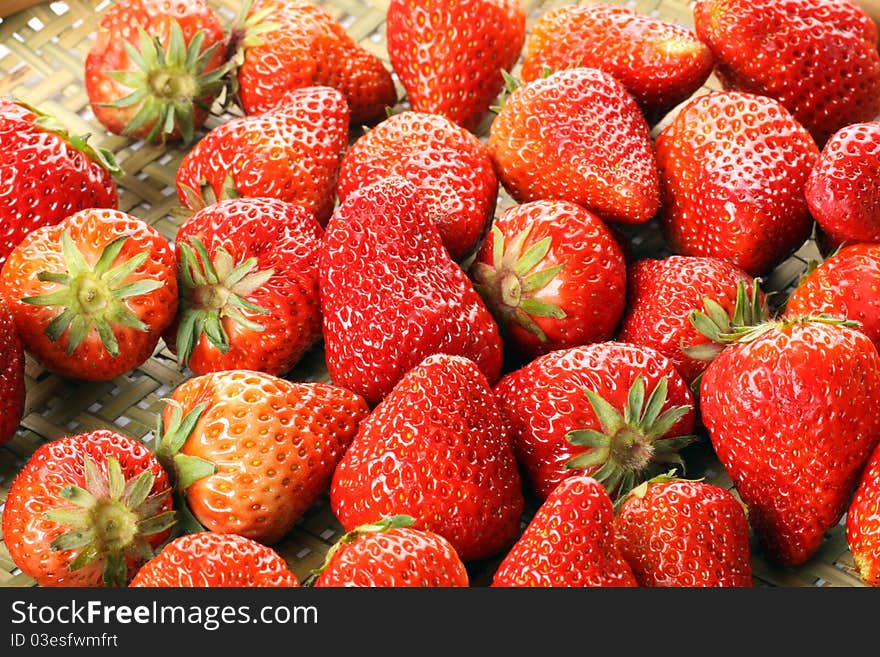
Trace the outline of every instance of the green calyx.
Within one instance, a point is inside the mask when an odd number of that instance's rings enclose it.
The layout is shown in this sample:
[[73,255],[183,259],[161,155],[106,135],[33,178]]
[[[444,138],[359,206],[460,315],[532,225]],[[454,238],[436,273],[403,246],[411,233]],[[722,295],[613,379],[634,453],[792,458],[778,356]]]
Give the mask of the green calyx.
[[252,13],[253,0],[246,0],[241,6],[234,24],[231,29],[227,45],[227,56],[230,68],[229,85],[230,95],[234,97],[238,95],[238,85],[236,71],[244,62],[246,50],[251,47],[263,45],[263,35],[279,28],[280,24],[265,20],[275,11],[271,6]]
[[67,332],[67,353],[71,354],[93,330],[97,332],[107,352],[114,357],[119,354],[119,346],[112,327],[118,325],[145,332],[150,329],[123,303],[127,299],[150,293],[163,285],[160,281],[142,279],[128,283],[129,278],[148,258],[150,252],[144,251],[113,268],[109,268],[117,258],[128,238],[123,235],[108,244],[94,266],[90,266],[74,243],[68,231],[63,230],[61,243],[66,272],[44,271],[38,274],[39,281],[55,283],[59,288],[44,295],[22,298],[24,303],[40,306],[56,306],[64,308],[46,328],[45,333],[52,341],[57,341]]
[[125,586],[127,582],[127,556],[143,562],[155,555],[147,538],[171,528],[176,523],[176,514],[173,510],[161,511],[170,489],[150,495],[156,479],[149,469],[126,481],[118,459],[107,456],[107,474],[103,473],[98,465],[87,455],[84,460],[85,488],[69,484],[60,491],[60,496],[76,506],[50,510],[43,515],[47,519],[69,527],[70,530],[54,539],[50,546],[53,551],[74,550],[77,554],[70,564],[70,570],[75,571],[104,559],[102,578],[105,586]]
[[672,427],[691,410],[687,405],[675,406],[663,411],[667,399],[668,379],[664,376],[647,397],[644,379],[639,374],[630,388],[627,402],[622,413],[593,391],[584,390],[602,430],[584,429],[570,431],[564,438],[573,445],[591,448],[566,463],[566,468],[590,470],[589,474],[603,485],[615,499],[619,499],[639,483],[665,471],[670,464],[683,468],[684,464],[679,452],[697,439],[692,435],[665,437]]
[[713,360],[729,343],[741,341],[755,335],[756,331],[762,330],[770,316],[770,312],[765,300],[761,300],[760,289],[761,280],[756,278],[751,282],[751,296],[748,292],[745,281],[740,281],[737,286],[735,307],[732,317],[719,303],[708,297],[704,297],[703,301],[705,312],[694,310],[687,316],[691,324],[704,336],[711,342],[686,347],[682,344],[682,349],[686,355],[696,360],[707,361]]
[[228,173],[224,180],[219,196],[216,194],[213,187],[206,179],[200,180],[198,189],[182,183],[179,185],[185,197],[187,210],[182,212],[178,213],[180,217],[189,216],[195,211],[216,203],[221,200],[233,199],[241,196],[236,187],[231,173]]
[[225,353],[230,347],[228,334],[222,320],[228,319],[251,331],[260,332],[264,330],[264,326],[245,317],[242,310],[267,315],[269,311],[252,303],[246,299],[269,282],[275,270],[258,270],[256,257],[252,257],[237,265],[228,251],[221,247],[216,248],[213,261],[202,242],[195,237],[179,245],[180,257],[180,294],[181,316],[176,339],[176,349],[181,366],[187,363],[195,346],[203,333],[214,347]]
[[518,234],[506,246],[504,235],[497,226],[493,226],[493,265],[478,262],[473,265],[471,273],[475,288],[485,301],[489,309],[503,328],[514,322],[543,342],[549,342],[547,337],[533,317],[561,319],[566,318],[566,313],[559,306],[536,298],[537,293],[548,285],[564,268],[564,264],[542,269],[537,269],[552,247],[549,235],[522,251],[532,229],[531,224]]

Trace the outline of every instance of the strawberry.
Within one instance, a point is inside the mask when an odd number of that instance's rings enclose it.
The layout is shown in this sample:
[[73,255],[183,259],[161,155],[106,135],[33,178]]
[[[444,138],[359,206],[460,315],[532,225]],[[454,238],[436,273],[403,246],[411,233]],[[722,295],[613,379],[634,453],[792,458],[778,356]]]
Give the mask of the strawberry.
[[865,463],[880,436],[880,417],[875,410],[880,404],[880,357],[871,341],[861,333],[830,318],[795,318],[764,324],[723,350],[704,372],[700,392],[702,417],[716,453],[749,510],[749,519],[766,556],[775,563],[790,566],[802,565],[817,551],[825,533],[840,521]]
[[152,356],[162,333],[173,320],[177,309],[177,285],[175,257],[169,243],[157,230],[132,215],[113,209],[87,209],[73,214],[57,224],[42,227],[32,232],[12,251],[0,274],[0,292],[8,303],[24,347],[46,369],[68,377],[97,381],[106,381],[136,368]]
[[605,489],[600,483],[588,476],[578,475],[561,482],[550,494],[537,511],[521,536],[505,557],[494,574],[492,587],[634,587],[638,585],[631,569],[615,542],[612,503]]
[[0,295],[0,446],[10,441],[18,429],[23,414],[26,394],[25,375],[25,358],[21,342],[15,329],[14,321],[6,303]]
[[567,477],[585,474],[597,479],[616,499],[643,480],[667,470],[670,464],[683,464],[678,451],[695,439],[689,433],[694,429],[694,400],[687,385],[668,359],[652,349],[613,342],[605,342],[555,351],[537,358],[521,368],[504,376],[494,389],[518,461],[538,497],[545,498]]
[[166,334],[166,340],[177,353],[179,360],[197,374],[220,370],[246,369],[262,371],[279,376],[289,371],[320,338],[321,324],[317,268],[318,249],[323,231],[313,215],[303,208],[277,199],[249,198],[224,200],[198,211],[181,226],[176,237],[180,276],[180,319]]
[[697,97],[688,103],[655,140],[662,195],[661,222],[666,239],[673,252],[683,255],[716,257],[732,263],[754,276],[764,274],[784,260],[807,240],[813,224],[804,195],[804,186],[819,153],[813,139],[782,105],[773,99],[737,92],[716,92]]
[[411,516],[397,515],[369,524],[359,526],[344,534],[329,550],[323,564],[314,573],[314,587],[467,587],[469,583],[468,574],[462,561],[447,540],[434,532],[412,528],[415,521]]
[[798,316],[827,314],[859,322],[858,328],[870,338],[880,351],[880,244],[853,244],[842,248],[830,256],[803,278],[787,300],[784,315],[793,318]]
[[12,482],[3,510],[2,529],[5,544],[14,563],[40,586],[125,586],[141,564],[153,556],[154,550],[168,538],[176,519],[167,475],[150,451],[138,441],[108,430],[96,430],[43,443],[31,456]]
[[494,213],[498,191],[498,181],[486,145],[475,136],[443,116],[412,111],[406,111],[390,117],[355,141],[343,157],[337,189],[340,204],[356,189],[390,175],[402,176],[426,191],[425,198],[429,206],[429,216],[437,225],[446,248],[453,259],[458,261],[466,258],[483,237]]
[[711,52],[692,31],[678,24],[643,14],[629,7],[600,2],[589,6],[566,4],[549,9],[535,22],[527,37],[521,75],[524,81],[536,80],[548,71],[557,71],[580,66],[602,69],[620,81],[638,103],[650,124],[658,122],[674,107],[696,92],[711,74],[714,62]]
[[524,504],[520,478],[492,391],[479,368],[466,358],[442,354],[428,357],[408,372],[364,421],[335,471],[330,490],[331,509],[347,531],[384,517],[402,514],[415,518],[414,528],[434,532],[446,538],[464,562],[489,557],[508,547],[515,538]]
[[328,86],[337,89],[346,98],[353,124],[374,123],[384,118],[386,109],[397,104],[397,94],[391,74],[377,56],[356,42],[326,9],[314,3],[297,0],[257,0],[246,12],[246,21],[232,31],[232,50],[241,47],[236,56],[238,64],[236,75],[238,97],[246,114],[258,114],[274,108],[294,89],[315,86]]
[[744,510],[737,499],[726,489],[699,481],[688,481],[669,476],[660,476],[644,483],[631,491],[622,501],[615,514],[614,529],[618,547],[631,567],[640,586],[658,587],[752,587],[751,550],[749,540],[749,526]]
[[308,87],[291,91],[276,108],[259,115],[235,118],[219,125],[202,138],[183,158],[176,175],[178,195],[182,204],[194,211],[217,200],[238,196],[276,198],[299,205],[312,212],[323,226],[334,208],[336,182],[343,152],[347,145],[349,121],[348,105],[341,93],[329,87]]
[[355,394],[330,384],[290,382],[268,374],[244,370],[232,370],[199,375],[183,382],[173,393],[163,413],[154,448],[161,462],[173,475],[173,483],[180,496],[179,507],[186,510],[188,532],[208,530],[220,533],[234,533],[269,545],[281,539],[327,487],[336,464],[354,436],[359,421],[368,413],[367,405]]
[[195,131],[204,124],[214,100],[224,86],[226,52],[224,31],[217,14],[205,0],[190,0],[173,4],[163,0],[120,0],[108,8],[98,23],[97,34],[86,56],[84,82],[91,108],[99,122],[111,132],[133,138],[160,142],[181,138],[187,143],[193,140]]
[[615,338],[621,342],[653,348],[669,359],[689,385],[694,382],[723,347],[720,337],[715,341],[701,331],[702,324],[692,322],[693,313],[701,313],[711,321],[709,333],[729,333],[736,326],[751,325],[766,319],[769,313],[759,286],[753,283],[744,286],[751,279],[743,270],[728,262],[713,257],[670,256],[662,259],[647,258],[633,263],[628,270],[627,304]]
[[818,144],[822,145],[831,134],[848,124],[871,120],[880,112],[880,62],[877,27],[863,9],[848,0],[698,0],[692,9],[696,32],[712,51],[716,62],[715,72],[725,88],[775,98],[811,133]]
[[872,454],[864,470],[854,496],[849,505],[846,520],[846,539],[858,573],[863,581],[872,586],[880,586],[880,445]]
[[518,86],[507,99],[491,126],[488,147],[503,185],[513,198],[520,202],[549,199],[571,201],[592,210],[604,220],[629,224],[645,223],[655,214],[659,201],[658,174],[648,126],[636,103],[621,84],[609,74],[593,68],[577,68],[560,71]]
[[826,143],[807,181],[805,195],[811,213],[818,224],[833,242],[880,242],[880,135],[880,122],[874,121],[847,126],[834,133]]
[[102,149],[95,149],[88,144],[88,136],[71,136],[58,120],[22,103],[0,97],[0,180],[4,180],[0,213],[0,268],[14,247],[29,233],[40,227],[57,223],[74,212],[88,208],[117,208],[118,194],[112,174],[121,172],[111,153]]
[[329,221],[320,250],[319,265],[324,344],[328,370],[332,381],[361,395],[372,405],[378,402],[404,374],[428,355],[443,353],[463,356],[475,362],[490,382],[496,381],[501,370],[502,348],[498,328],[464,272],[449,258],[435,224],[424,219],[430,215],[423,191],[402,177],[392,176],[366,186],[348,196]]
[[504,334],[504,343],[529,359],[552,350],[608,339],[613,333],[623,311],[626,282],[626,265],[623,254],[609,228],[592,212],[567,201],[535,201],[506,209],[495,222],[470,271],[475,287],[490,308]]
[[273,549],[253,540],[234,534],[222,534],[211,532],[200,532],[179,536],[164,546],[160,552],[141,567],[130,583],[130,587],[248,587],[299,587],[298,579],[281,556]]
[[468,130],[476,129],[503,87],[502,72],[511,70],[519,58],[525,39],[525,12],[519,0],[472,0],[468,2],[453,0],[391,0],[387,8],[386,27],[387,47],[392,66],[405,89],[412,109],[444,116]]

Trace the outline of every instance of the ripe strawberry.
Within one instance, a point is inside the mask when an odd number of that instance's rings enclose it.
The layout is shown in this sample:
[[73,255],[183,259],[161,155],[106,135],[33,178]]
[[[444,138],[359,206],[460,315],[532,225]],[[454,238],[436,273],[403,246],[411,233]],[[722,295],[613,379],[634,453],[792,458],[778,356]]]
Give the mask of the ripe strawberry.
[[15,329],[14,321],[6,303],[0,295],[0,446],[10,441],[18,429],[22,418],[26,393],[25,374],[25,359],[21,342]]
[[429,206],[429,218],[436,223],[446,248],[453,259],[458,261],[468,256],[483,237],[494,213],[498,191],[498,181],[486,146],[475,136],[443,116],[411,111],[406,111],[390,117],[355,141],[343,157],[337,189],[340,204],[355,190],[389,175],[399,175],[425,190],[425,199]]
[[313,86],[330,86],[343,94],[349,106],[352,124],[373,123],[384,118],[386,109],[397,104],[397,94],[391,74],[377,56],[356,42],[326,9],[314,3],[297,0],[256,0],[247,13],[247,22],[232,31],[232,49],[241,48],[236,56],[239,64],[236,75],[238,97],[246,114],[258,114],[274,108],[291,90]]
[[739,342],[726,347],[705,371],[701,386],[701,413],[715,451],[749,509],[749,519],[767,557],[778,564],[794,566],[803,564],[816,552],[825,533],[841,519],[865,462],[880,437],[880,357],[868,337],[846,326],[833,325],[835,320],[802,318],[764,324]]
[[826,314],[859,322],[858,329],[865,333],[880,351],[880,244],[853,244],[842,248],[819,265],[804,278],[787,299],[784,316],[792,318],[800,316]]
[[116,208],[118,201],[117,189],[112,174],[121,172],[109,151],[92,148],[88,143],[88,136],[71,136],[56,119],[22,103],[0,97],[0,180],[4,181],[0,211],[0,268],[14,247],[28,234],[38,228],[56,223],[77,211],[88,208]]
[[577,68],[560,71],[517,87],[506,101],[491,126],[488,147],[503,185],[513,198],[520,202],[546,199],[567,200],[583,206],[599,215],[603,220],[631,224],[645,223],[656,213],[659,200],[657,168],[647,124],[636,103],[617,79],[597,69]]
[[875,121],[847,126],[834,133],[825,145],[807,181],[805,193],[810,211],[818,224],[833,242],[880,242],[880,153],[880,122]]
[[846,539],[858,573],[863,581],[872,586],[880,586],[880,447],[876,447],[864,470],[854,496],[849,506],[846,521]]
[[602,3],[586,6],[568,4],[548,9],[533,25],[527,38],[521,75],[524,82],[540,78],[546,70],[555,71],[581,66],[602,69],[620,81],[638,103],[650,124],[656,123],[674,107],[696,92],[713,71],[713,57],[707,46],[690,30],[675,23],[645,15],[629,7]]
[[764,303],[760,287],[752,283],[746,288],[749,277],[743,270],[725,261],[709,257],[670,256],[662,259],[643,259],[632,264],[628,272],[627,304],[615,339],[626,343],[654,348],[669,359],[689,385],[694,382],[723,347],[722,340],[715,341],[699,330],[704,324],[692,322],[693,313],[701,313],[711,322],[708,333],[729,333],[736,326],[752,325],[766,319],[769,313]]
[[687,104],[657,138],[656,147],[662,194],[661,222],[666,239],[673,252],[684,255],[715,257],[729,261],[752,275],[764,274],[788,257],[809,238],[813,222],[804,197],[804,185],[820,153],[809,134],[776,100],[737,92],[715,92],[698,97]]
[[449,542],[439,534],[413,528],[414,517],[398,515],[369,524],[359,526],[346,533],[330,548],[323,564],[314,573],[314,587],[467,587],[469,583],[468,574],[463,563]]
[[519,0],[472,0],[468,2],[453,0],[391,0],[388,6],[386,24],[387,47],[392,66],[406,90],[410,105],[414,110],[441,115],[469,130],[476,129],[503,87],[502,71],[510,71],[519,58],[525,39],[525,12]]
[[321,224],[325,224],[334,207],[336,182],[343,151],[347,145],[349,121],[348,107],[341,93],[329,87],[307,87],[290,92],[275,109],[253,116],[234,118],[214,128],[183,157],[176,176],[178,195],[182,204],[191,209],[197,210],[215,201],[236,196],[277,198],[302,206],[314,214]]
[[632,568],[639,585],[651,587],[752,587],[751,553],[748,520],[740,503],[728,490],[699,481],[687,481],[668,476],[660,476],[642,484],[629,493],[616,511],[614,529],[618,547]]
[[162,333],[173,320],[177,309],[177,285],[175,256],[167,240],[155,229],[136,217],[117,210],[88,209],[73,214],[57,224],[43,227],[32,232],[12,251],[0,274],[0,293],[8,303],[24,347],[45,368],[63,376],[104,382],[136,368],[152,355]]
[[96,37],[86,57],[84,84],[94,116],[111,132],[137,139],[162,142],[182,137],[185,142],[191,142],[195,131],[203,125],[214,101],[224,85],[226,51],[224,30],[216,13],[205,0],[170,3],[165,0],[119,0],[104,13],[98,25]]
[[265,544],[274,543],[288,533],[299,518],[327,488],[335,466],[355,434],[358,422],[369,412],[363,400],[347,390],[324,383],[296,383],[256,371],[234,370],[210,373],[188,379],[174,391],[162,417],[164,426],[158,429],[155,450],[166,469],[173,473],[173,483],[193,520],[185,529],[238,534]]
[[405,514],[416,518],[414,528],[435,532],[447,539],[464,562],[492,556],[514,542],[524,504],[519,473],[491,390],[483,374],[466,358],[442,354],[428,357],[407,373],[359,427],[358,432],[335,471],[330,492],[331,509],[347,531],[387,516]]
[[643,480],[667,470],[670,464],[683,464],[678,451],[695,439],[688,434],[694,429],[694,400],[687,385],[668,359],[652,349],[613,342],[605,342],[550,352],[507,375],[495,386],[495,392],[518,462],[539,497],[546,498],[561,481],[572,476],[586,473],[601,482],[616,499]]
[[862,9],[848,0],[697,0],[692,11],[697,34],[711,49],[716,61],[715,71],[725,88],[775,98],[811,133],[818,144],[823,144],[829,136],[845,125],[873,119],[880,111],[880,62],[877,27]]
[[638,585],[631,569],[615,543],[612,502],[603,486],[590,476],[578,475],[561,482],[550,494],[538,510],[521,536],[502,561],[493,577],[492,587],[634,587]]
[[299,586],[298,579],[281,556],[271,548],[253,540],[234,534],[222,534],[211,532],[199,532],[178,537],[163,547],[161,552],[142,566],[130,583],[130,587],[295,587]]
[[407,371],[432,354],[442,353],[465,356],[474,362],[491,382],[497,380],[501,367],[502,347],[496,323],[462,270],[452,261],[442,245],[440,233],[434,223],[424,219],[430,215],[424,192],[408,181],[396,175],[363,187],[347,197],[332,216],[324,235],[319,262],[323,333],[328,371],[333,382],[360,394],[372,405],[379,401]]
[[612,335],[623,311],[626,282],[626,265],[623,254],[609,228],[593,213],[568,201],[535,201],[507,209],[495,222],[491,233],[479,252],[470,272],[476,288],[495,317],[504,335],[504,343],[529,359],[553,350],[607,339]]
[[108,430],[96,430],[43,443],[33,454],[12,482],[3,510],[2,527],[4,542],[14,563],[40,586],[124,586],[142,563],[153,556],[153,551],[167,539],[175,522],[171,491],[166,473],[148,449],[136,440]]
[[176,352],[181,363],[187,365],[196,375],[219,370],[245,369],[256,370],[279,376],[288,372],[321,337],[321,325],[317,263],[322,230],[312,214],[303,208],[277,199],[250,198],[224,200],[198,211],[179,228],[176,238],[180,277],[180,319],[166,334],[166,341]]

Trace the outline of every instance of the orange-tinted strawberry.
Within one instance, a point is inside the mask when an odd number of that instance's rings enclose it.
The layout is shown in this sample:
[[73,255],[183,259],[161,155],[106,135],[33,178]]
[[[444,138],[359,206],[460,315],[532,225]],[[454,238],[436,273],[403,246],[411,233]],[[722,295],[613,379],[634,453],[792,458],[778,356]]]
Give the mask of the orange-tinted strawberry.
[[849,505],[846,520],[846,539],[858,573],[863,581],[872,586],[880,586],[880,447],[876,447],[866,466],[853,498]]
[[22,418],[26,393],[25,376],[25,358],[20,339],[15,328],[14,321],[6,303],[0,294],[0,446],[8,442],[18,429]]

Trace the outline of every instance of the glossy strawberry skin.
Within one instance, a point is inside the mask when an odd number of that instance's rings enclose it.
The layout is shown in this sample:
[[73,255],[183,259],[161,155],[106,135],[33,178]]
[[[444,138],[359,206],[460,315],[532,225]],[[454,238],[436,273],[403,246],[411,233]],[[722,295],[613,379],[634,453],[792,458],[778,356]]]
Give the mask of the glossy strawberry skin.
[[880,112],[880,60],[877,27],[863,10],[848,0],[700,0],[694,4],[693,15],[696,32],[712,51],[716,61],[715,72],[726,88],[774,98],[781,102],[821,145],[837,130],[848,124],[871,120]]
[[717,455],[748,508],[749,519],[767,557],[780,565],[800,566],[816,552],[826,531],[836,525],[846,508],[863,466],[880,436],[880,417],[874,411],[880,403],[880,357],[868,338],[854,329],[813,322],[798,322],[776,327],[750,343],[729,345],[708,367],[702,379],[700,401],[702,417]]
[[20,339],[15,329],[14,322],[6,303],[0,295],[0,446],[10,441],[18,430],[23,414],[26,394],[25,371],[25,358]]
[[247,114],[259,114],[276,106],[290,90],[312,86],[330,86],[340,91],[348,102],[352,124],[373,123],[384,118],[386,109],[395,105],[397,94],[391,75],[379,58],[358,44],[325,8],[314,3],[295,0],[258,0],[250,10],[249,16],[268,11],[262,22],[272,25],[273,29],[259,33],[259,43],[245,47],[243,64],[237,70],[239,100]]
[[390,529],[380,533],[365,534],[340,547],[326,568],[314,582],[315,588],[340,587],[467,587],[469,583],[468,574],[463,563],[449,542],[438,534],[409,527]]
[[813,224],[804,195],[804,186],[820,151],[810,136],[779,103],[771,99],[737,92],[716,92],[698,97],[687,104],[657,138],[656,149],[662,197],[660,218],[666,240],[673,252],[681,255],[717,257],[732,263],[754,276],[765,274],[801,246],[809,236]]
[[453,260],[459,261],[469,255],[485,233],[495,210],[499,184],[486,146],[475,136],[443,116],[421,112],[407,111],[391,116],[356,140],[343,156],[337,189],[340,204],[356,189],[390,175],[399,175],[425,190],[430,217],[438,226],[445,246]]
[[391,0],[388,6],[386,22],[387,46],[392,66],[406,90],[412,109],[442,115],[469,130],[475,130],[503,86],[502,70],[510,71],[518,59],[525,40],[526,13],[518,0],[473,0],[469,2],[416,0]]
[[330,494],[331,509],[346,530],[393,515],[405,514],[417,519],[413,527],[438,533],[449,541],[464,562],[489,557],[508,547],[515,538],[524,504],[519,473],[503,427],[494,396],[484,376],[473,363],[459,356],[432,355],[408,372],[360,426],[357,435],[334,473]]
[[[186,503],[198,521],[209,531],[238,534],[265,544],[272,544],[280,540],[326,488],[337,463],[353,438],[358,424],[368,410],[363,400],[347,390],[329,384],[291,382],[263,373],[243,369],[211,373],[186,380],[172,394],[171,399],[180,404],[185,415],[199,404],[207,405],[194,430],[181,449],[181,453],[201,458],[214,464],[217,472],[196,481],[185,490]],[[165,426],[171,421],[172,406],[167,405],[164,414]]]
[[331,380],[363,396],[372,405],[379,401],[409,369],[431,354],[444,353],[464,356],[474,361],[490,382],[497,380],[501,369],[502,345],[495,322],[464,272],[448,256],[436,226],[424,220],[429,211],[422,191],[401,177],[388,177],[354,192],[336,210],[325,231],[319,261],[323,332],[327,365]]
[[234,118],[216,127],[201,139],[182,159],[176,178],[179,198],[182,204],[196,210],[182,186],[198,191],[205,182],[210,185],[216,198],[223,198],[223,188],[229,175],[238,195],[244,197],[270,197],[301,205],[314,214],[323,225],[332,213],[339,167],[348,140],[349,112],[344,96],[337,90],[327,87],[308,87],[291,91],[273,110],[253,116]]
[[865,583],[872,586],[880,586],[880,447],[875,449],[864,470],[854,496],[849,506],[846,519],[846,539],[854,560],[858,574]]
[[678,24],[645,15],[628,7],[604,3],[585,5],[570,4],[554,7],[545,11],[530,30],[525,46],[526,52],[521,73],[522,79],[527,82],[539,78],[545,70],[556,71],[577,66],[603,69],[622,83],[638,103],[650,124],[656,123],[671,109],[697,91],[710,75],[714,61],[711,53],[692,31]]
[[656,213],[659,198],[657,166],[647,124],[636,103],[617,79],[597,69],[579,68],[560,71],[519,86],[507,99],[491,126],[488,145],[501,182],[513,198],[520,202],[548,199],[566,200],[586,207],[606,221],[634,224],[645,223]]
[[255,541],[235,534],[223,534],[212,532],[200,532],[180,536],[165,545],[157,555],[142,566],[130,583],[130,587],[174,588],[255,587],[299,587],[298,579],[281,556],[271,548]]
[[543,503],[517,542],[507,554],[495,572],[492,587],[634,587],[638,585],[631,568],[617,546],[614,535],[612,502],[602,485],[590,477],[579,475],[568,479],[558,485]]
[[631,567],[640,586],[663,587],[752,587],[751,550],[749,540],[749,525],[742,506],[728,490],[699,481],[679,480],[649,483],[643,495],[632,492],[615,513],[614,531],[618,547]]

